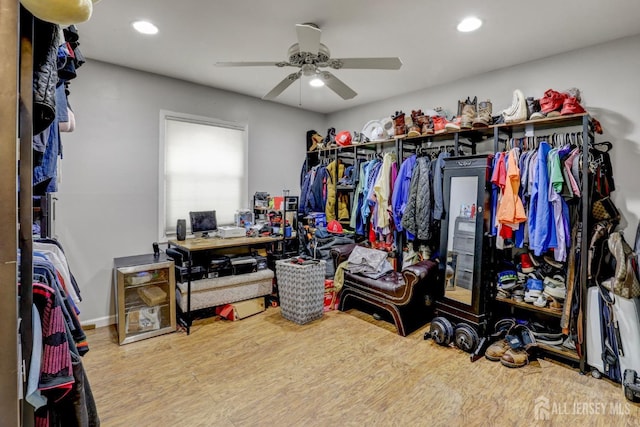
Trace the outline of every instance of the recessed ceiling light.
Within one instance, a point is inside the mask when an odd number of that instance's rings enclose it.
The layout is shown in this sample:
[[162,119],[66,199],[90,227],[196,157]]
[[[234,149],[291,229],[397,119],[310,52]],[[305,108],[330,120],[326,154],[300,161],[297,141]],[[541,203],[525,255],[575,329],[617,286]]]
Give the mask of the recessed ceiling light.
[[141,20],[142,21],[135,21],[132,25],[134,29],[140,33],[145,34],[151,35],[156,34],[158,33],[158,29],[155,25],[150,22]]
[[482,26],[482,22],[479,18],[475,17],[467,17],[460,22],[457,27],[457,30],[461,32],[470,32],[476,30]]

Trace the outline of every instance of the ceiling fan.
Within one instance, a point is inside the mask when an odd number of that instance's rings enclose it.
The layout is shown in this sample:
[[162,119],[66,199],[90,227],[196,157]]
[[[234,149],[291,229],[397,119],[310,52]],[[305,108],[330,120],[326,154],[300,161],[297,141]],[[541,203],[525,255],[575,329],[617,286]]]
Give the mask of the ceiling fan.
[[331,58],[329,48],[320,42],[321,31],[317,25],[312,23],[296,24],[298,43],[293,44],[288,51],[288,61],[272,62],[217,62],[216,66],[258,66],[297,67],[301,69],[297,72],[292,73],[287,76],[267,94],[262,98],[268,100],[274,99],[294,82],[303,76],[314,76],[321,80],[329,88],[345,100],[353,98],[358,94],[330,72],[320,69],[327,67],[335,69],[379,69],[398,70],[402,65],[401,59],[394,57],[364,58]]

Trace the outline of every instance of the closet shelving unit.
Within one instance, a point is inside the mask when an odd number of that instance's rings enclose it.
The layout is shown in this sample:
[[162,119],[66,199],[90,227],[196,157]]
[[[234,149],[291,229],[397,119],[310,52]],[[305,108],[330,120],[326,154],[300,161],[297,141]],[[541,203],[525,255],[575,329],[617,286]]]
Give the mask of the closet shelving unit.
[[[417,136],[413,137],[403,136],[345,146],[340,146],[311,151],[307,152],[307,169],[320,163],[340,160],[351,165],[356,165],[358,159],[367,159],[390,150],[397,153],[396,160],[398,168],[405,159],[416,152],[417,147],[431,147],[434,143],[436,148],[448,142],[456,153],[463,147],[469,149],[472,154],[476,154],[476,144],[494,137],[493,127],[487,128],[464,129],[434,134]],[[349,208],[352,204],[354,193],[357,183],[350,186],[336,186],[336,195],[345,192],[349,194]],[[404,241],[397,245],[396,257],[398,270],[402,268],[402,248]],[[337,183],[339,179],[336,168],[332,179]],[[348,226],[350,221],[341,221],[343,226]],[[336,202],[335,215],[338,216],[338,203]],[[395,235],[394,240],[398,242],[399,237]]]
[[[510,125],[494,125],[494,151],[498,152],[500,148],[501,134],[505,134],[508,138],[518,135],[532,134],[537,137],[543,135],[547,136],[561,129],[574,128],[579,128],[582,138],[581,153],[588,153],[590,142],[594,141],[594,136],[590,129],[590,116],[586,113],[573,115],[563,116],[523,122]],[[581,169],[581,179],[579,183],[582,196],[579,201],[580,212],[578,234],[577,240],[580,252],[580,269],[574,273],[580,278],[575,284],[579,286],[580,304],[583,310],[586,308],[587,284],[587,271],[589,216],[589,208],[590,204],[588,187],[589,167],[588,162],[582,162]],[[586,369],[586,348],[583,339],[583,343],[576,343],[580,352],[561,347],[557,347],[538,343],[538,348],[544,352],[560,357],[571,362],[579,364],[580,371],[584,373]],[[497,304],[510,307],[512,313],[526,311],[560,322],[563,313],[549,309],[537,307],[531,304],[517,302],[509,299],[496,298]],[[587,323],[586,315],[582,315],[581,325],[583,332],[586,337]]]
[[34,422],[32,406],[24,403],[22,394],[26,388],[31,353],[32,261],[32,101],[33,67],[32,63],[33,17],[15,0],[0,0],[0,54],[3,59],[0,66],[0,172],[4,178],[0,180],[0,253],[0,298],[2,305],[0,312],[0,339],[5,349],[0,360],[0,413],[6,425],[32,426]]
[[[430,147],[434,144],[436,148],[443,144],[452,143],[454,152],[458,153],[461,148],[469,149],[472,154],[476,154],[478,143],[493,141],[493,153],[499,152],[501,141],[517,134],[545,135],[558,129],[572,127],[580,127],[582,135],[581,153],[588,152],[589,142],[594,139],[589,126],[590,116],[586,113],[508,124],[491,125],[485,128],[464,129],[436,134],[411,137],[404,136],[380,141],[375,141],[342,147],[335,147],[307,152],[307,164],[309,168],[325,160],[342,160],[353,165],[357,159],[391,150],[396,150],[398,167],[405,158],[416,152],[417,147]],[[588,162],[582,162],[581,173],[583,178],[579,184],[583,195],[580,201],[581,213],[578,241],[580,246],[580,271],[575,273],[580,277],[580,295],[582,308],[586,307],[586,294],[588,225],[590,201],[588,197],[587,180],[589,175]],[[580,357],[576,351],[561,349],[551,346],[539,345],[540,350],[579,364],[580,370],[584,373],[586,366],[586,350],[584,344],[580,344]],[[526,310],[560,320],[561,313],[545,308],[539,308],[527,303],[520,303],[510,300],[496,299],[497,303],[508,306],[514,310]],[[337,187],[336,195],[341,191],[350,191],[352,201],[356,183],[351,187]],[[586,332],[586,316],[582,316],[582,329]],[[401,268],[402,255],[398,252],[398,268]],[[338,182],[338,177],[334,175],[334,181]],[[397,245],[400,253],[402,245]]]

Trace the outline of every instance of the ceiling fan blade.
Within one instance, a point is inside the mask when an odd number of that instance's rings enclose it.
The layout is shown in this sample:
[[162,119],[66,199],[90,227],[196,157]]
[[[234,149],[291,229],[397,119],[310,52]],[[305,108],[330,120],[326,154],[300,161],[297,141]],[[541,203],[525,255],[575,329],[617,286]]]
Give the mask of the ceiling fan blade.
[[253,61],[255,62],[247,61],[243,61],[239,62],[216,62],[215,65],[225,67],[234,67],[257,66],[276,66],[278,67],[291,66],[291,64],[284,62],[278,62],[270,61],[272,62],[267,62]]
[[393,57],[383,57],[379,58],[353,58],[331,59],[329,62],[329,66],[335,69],[383,69],[396,70],[401,68],[402,64],[401,58]]
[[323,81],[328,87],[345,100],[352,99],[358,94],[331,73],[327,71],[322,71],[321,73]]
[[296,24],[296,29],[299,47],[300,52],[306,52],[314,54],[318,53],[320,46],[320,42],[321,30],[313,25],[305,24]]
[[291,73],[286,77],[268,93],[261,99],[270,100],[275,99],[279,95],[294,82],[300,78],[301,72]]

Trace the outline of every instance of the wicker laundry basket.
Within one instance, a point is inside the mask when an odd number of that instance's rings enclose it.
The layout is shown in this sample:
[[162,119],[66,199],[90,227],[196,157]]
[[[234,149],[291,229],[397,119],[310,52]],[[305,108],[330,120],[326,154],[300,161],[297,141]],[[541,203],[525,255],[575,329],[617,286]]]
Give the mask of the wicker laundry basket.
[[324,299],[325,260],[316,260],[308,264],[300,264],[294,263],[289,260],[280,260],[275,263],[281,312],[282,316],[287,319],[299,324],[306,324],[323,316]]

